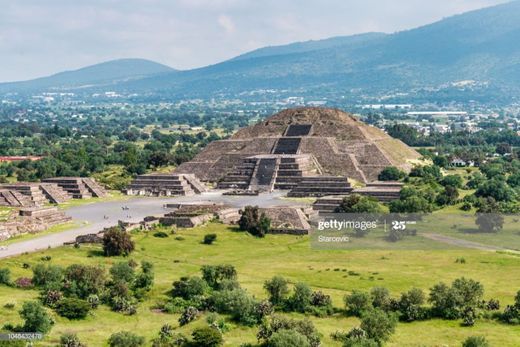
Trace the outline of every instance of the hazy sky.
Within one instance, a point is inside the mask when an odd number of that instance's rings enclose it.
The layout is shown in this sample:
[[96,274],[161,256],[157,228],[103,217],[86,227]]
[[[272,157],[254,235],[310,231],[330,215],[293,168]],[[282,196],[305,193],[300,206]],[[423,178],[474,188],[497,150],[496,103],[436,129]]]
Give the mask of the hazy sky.
[[435,21],[447,16],[504,2],[504,0],[277,0],[0,0],[0,82],[34,78],[118,58],[144,58],[154,60],[179,69],[186,69],[216,63],[253,49],[265,46],[372,31],[393,32],[415,27]]

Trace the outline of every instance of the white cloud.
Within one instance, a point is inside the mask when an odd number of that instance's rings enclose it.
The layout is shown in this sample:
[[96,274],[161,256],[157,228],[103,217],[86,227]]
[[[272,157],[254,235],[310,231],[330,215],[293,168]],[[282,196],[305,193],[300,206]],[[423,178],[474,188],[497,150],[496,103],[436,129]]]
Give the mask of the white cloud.
[[230,17],[226,15],[220,15],[217,20],[219,25],[224,29],[227,34],[231,34],[235,32],[235,25]]

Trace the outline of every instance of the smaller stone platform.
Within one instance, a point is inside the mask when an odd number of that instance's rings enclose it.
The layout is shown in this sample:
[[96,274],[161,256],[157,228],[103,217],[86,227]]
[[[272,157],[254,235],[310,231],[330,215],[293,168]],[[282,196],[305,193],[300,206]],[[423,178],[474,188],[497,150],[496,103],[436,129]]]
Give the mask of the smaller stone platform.
[[155,196],[188,196],[201,193],[207,191],[207,189],[193,174],[149,174],[145,175],[140,175],[135,178],[129,186],[125,193],[128,195]]

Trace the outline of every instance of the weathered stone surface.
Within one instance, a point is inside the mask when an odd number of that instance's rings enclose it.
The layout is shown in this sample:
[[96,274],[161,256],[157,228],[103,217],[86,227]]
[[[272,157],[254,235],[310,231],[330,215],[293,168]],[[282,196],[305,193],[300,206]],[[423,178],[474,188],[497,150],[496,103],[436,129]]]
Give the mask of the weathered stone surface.
[[42,182],[47,183],[52,183],[57,185],[67,192],[71,196],[76,199],[80,199],[94,197],[105,197],[107,194],[106,190],[97,183],[93,178],[83,177],[57,177],[53,178],[42,179]]
[[216,141],[210,144],[190,162],[182,164],[175,172],[180,173],[192,173],[204,181],[218,182],[228,175],[235,176],[236,180],[230,188],[247,189],[246,185],[239,182],[250,182],[253,173],[247,171],[248,158],[260,155],[311,155],[316,161],[316,165],[323,171],[318,174],[348,177],[364,183],[374,181],[381,170],[388,166],[395,166],[403,170],[409,170],[412,166],[412,162],[419,159],[421,155],[400,141],[392,138],[379,129],[367,125],[346,113],[335,109],[315,108],[299,108],[286,110],[274,115],[260,123],[240,130],[228,140]]
[[156,196],[177,196],[175,195],[187,196],[202,193],[208,189],[192,174],[148,174],[137,176],[131,183],[126,191],[126,194],[131,195]]
[[29,233],[37,233],[45,230],[52,226],[64,223],[69,221],[72,219],[65,215],[64,212],[55,207],[32,207],[28,208],[21,208],[19,211],[17,216],[10,217],[8,221],[0,225],[6,230],[10,237],[18,234]]

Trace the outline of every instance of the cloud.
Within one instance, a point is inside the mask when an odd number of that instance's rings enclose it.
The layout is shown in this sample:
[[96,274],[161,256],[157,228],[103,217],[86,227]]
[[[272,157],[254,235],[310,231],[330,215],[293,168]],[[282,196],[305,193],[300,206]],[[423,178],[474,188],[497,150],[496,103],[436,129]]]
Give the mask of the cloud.
[[225,15],[220,15],[218,18],[218,24],[224,29],[227,34],[231,34],[235,32],[235,26],[232,20],[229,16]]
[[216,63],[258,47],[372,31],[394,32],[429,23],[457,13],[505,2],[507,0],[439,0],[432,2],[421,0],[402,0],[398,2],[381,0],[261,0],[45,0],[26,0],[22,1],[3,1],[0,13],[0,81],[19,80],[32,78],[81,67],[112,59],[136,57],[154,60],[176,68],[185,69]]

